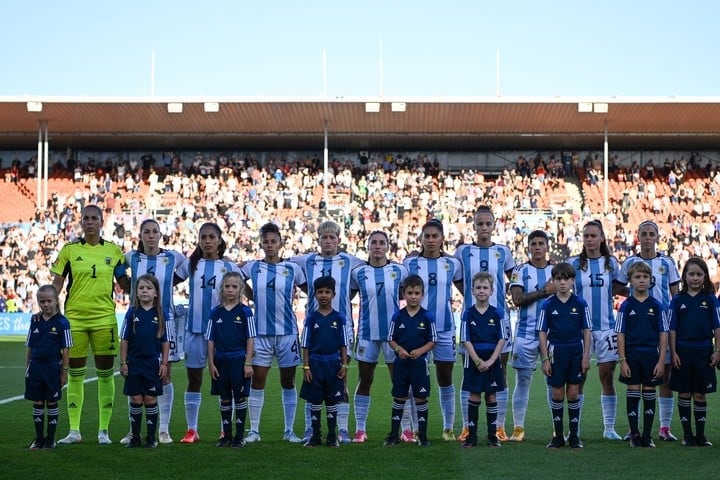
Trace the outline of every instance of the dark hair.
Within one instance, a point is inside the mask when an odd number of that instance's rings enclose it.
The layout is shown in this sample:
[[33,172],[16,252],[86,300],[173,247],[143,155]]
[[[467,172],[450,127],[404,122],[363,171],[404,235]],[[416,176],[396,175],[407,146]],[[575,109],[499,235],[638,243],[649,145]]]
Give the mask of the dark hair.
[[405,278],[402,284],[402,291],[410,287],[420,287],[424,293],[425,289],[425,285],[423,279],[419,275],[413,274]]
[[384,237],[387,244],[391,243],[390,242],[389,237],[387,233],[381,230],[373,230],[367,237],[367,247],[369,251],[370,243],[370,239],[371,239],[373,235],[380,235]]
[[651,267],[642,261],[637,261],[628,267],[627,276],[628,280],[636,273],[641,273],[652,276],[652,271]]
[[702,289],[702,293],[707,294],[715,294],[715,290],[714,285],[709,275],[709,271],[706,262],[701,257],[693,256],[687,260],[683,268],[681,277],[682,283],[681,292],[688,292],[688,287],[686,279],[687,270],[690,265],[696,265],[704,272],[704,280]]
[[481,213],[488,213],[492,218],[495,222],[495,218],[494,214],[489,206],[485,205],[482,205],[477,208],[475,212],[474,217]]
[[141,253],[145,252],[144,247],[145,249],[142,239],[142,233],[143,229],[147,223],[153,223],[157,225],[159,230],[159,224],[156,219],[150,218],[149,218],[142,221],[139,228],[138,243],[137,249],[136,250]]
[[527,242],[529,245],[530,241],[536,238],[542,238],[545,240],[546,244],[549,244],[549,239],[547,233],[541,230],[533,230],[528,236]]
[[[219,226],[216,223],[209,222],[202,224],[198,232],[198,236],[202,230],[206,228],[211,228],[215,230],[219,238],[218,253],[218,257],[222,258],[225,252],[227,246],[226,243],[222,237],[222,232]],[[190,267],[190,274],[193,274],[197,268],[197,264],[202,257],[202,251],[198,241],[198,244],[191,254],[189,259]]]
[[[161,294],[158,278],[151,274],[143,274],[137,278],[135,283],[134,296],[132,303],[136,309],[140,307],[140,304],[137,295],[137,287],[140,281],[146,281],[152,284],[156,290],[157,295],[153,302],[153,306],[156,310],[158,322],[158,326],[156,338],[161,338],[165,331],[165,321],[163,313]],[[133,322],[133,331],[135,331],[135,322]]]
[[275,224],[270,222],[263,225],[260,229],[260,237],[261,239],[267,235],[273,233],[277,234],[281,241],[282,243],[282,236],[280,232],[279,227]]
[[574,279],[576,276],[576,272],[573,266],[566,262],[561,262],[556,265],[552,268],[551,273],[553,279]]
[[[613,266],[610,260],[611,254],[607,243],[607,239],[601,222],[598,220],[591,220],[583,226],[583,230],[590,226],[598,227],[603,238],[599,249],[601,254],[605,259],[605,270],[612,272],[613,270]],[[588,259],[586,247],[583,242],[582,250],[579,256],[581,270],[587,270],[588,266]]]
[[336,283],[334,278],[330,276],[324,276],[314,279],[313,286],[314,291],[317,291],[318,289],[325,288],[329,289],[333,292],[335,292]]
[[101,208],[97,205],[95,204],[88,204],[82,208],[81,215],[82,216],[84,216],[86,210],[89,209],[94,209],[99,213],[100,219],[102,222],[104,220],[103,216],[103,212]]
[[[442,222],[438,219],[434,218],[429,220],[423,225],[421,229],[420,242],[421,246],[418,255],[423,257],[425,252],[424,247],[422,243],[422,236],[426,228],[436,228],[439,230],[444,242],[444,228]],[[443,248],[442,243],[440,246],[440,257],[447,255]]]

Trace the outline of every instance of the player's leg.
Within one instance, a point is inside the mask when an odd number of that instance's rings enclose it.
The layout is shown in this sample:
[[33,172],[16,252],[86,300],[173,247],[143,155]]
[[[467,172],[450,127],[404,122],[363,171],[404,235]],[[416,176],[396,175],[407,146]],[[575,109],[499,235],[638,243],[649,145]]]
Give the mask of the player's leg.
[[299,443],[303,441],[294,432],[294,427],[297,405],[297,393],[295,385],[296,368],[300,361],[298,346],[298,340],[296,336],[291,335],[278,338],[278,364],[280,372],[280,380],[282,392],[282,401],[284,417],[284,421],[283,440],[293,443]]
[[671,432],[671,423],[674,407],[674,397],[673,392],[670,387],[670,373],[671,369],[670,360],[670,352],[668,348],[666,355],[665,368],[663,378],[663,383],[659,386],[658,409],[658,413],[660,426],[658,434],[659,438],[664,441],[676,441],[677,437]]
[[[437,336],[438,340],[432,351],[436,369],[436,373],[439,395],[440,407],[443,423],[443,432],[442,436],[444,441],[455,441],[454,431],[455,407],[456,403],[455,394],[455,388],[453,384],[453,368],[456,358],[456,349],[454,332],[450,331],[448,332],[439,332]],[[422,398],[423,393],[413,390],[416,398]],[[418,402],[415,402],[417,408]]]
[[58,403],[55,401],[47,401],[47,428],[44,441],[43,448],[50,449],[55,448],[55,437],[59,413]]
[[[337,415],[338,439],[340,443],[351,443],[351,440],[349,432],[349,419],[350,413],[349,396],[349,392],[347,384],[348,380],[347,375],[343,378],[344,390],[341,400],[337,404]],[[352,360],[353,349],[354,345],[354,332],[350,321],[346,326],[348,333],[348,337],[351,341],[347,348],[348,361]]]
[[[505,420],[507,412],[508,396],[508,390],[506,386],[503,390],[496,392],[497,406],[498,413],[497,416],[496,435],[499,441],[509,441],[505,428]],[[501,355],[500,360],[502,362],[504,385],[507,385],[507,378],[506,373],[510,350],[506,348]]]
[[[32,414],[35,433],[35,437],[29,446],[29,449],[34,450],[43,448],[45,440],[45,401],[33,401]],[[48,404],[48,413],[50,409]],[[57,404],[55,404],[56,408]]]
[[253,375],[248,400],[250,422],[250,426],[248,434],[245,440],[249,443],[259,442],[261,438],[259,434],[259,427],[264,401],[266,381],[275,353],[275,337],[265,336],[260,336],[255,339],[254,354],[252,361],[253,367]]
[[109,425],[112,414],[115,395],[115,386],[114,371],[115,357],[119,351],[117,324],[112,325],[104,328],[90,331],[90,344],[94,355],[97,379],[97,395],[99,416],[98,439],[98,444],[112,444],[108,434]]
[[579,394],[579,384],[568,384],[566,389],[567,395],[569,431],[569,437],[568,437],[571,448],[582,448],[582,444],[579,439],[579,431],[578,426],[581,409],[578,398]]
[[199,442],[200,438],[198,434],[198,418],[202,399],[201,390],[204,370],[206,366],[207,358],[207,342],[202,334],[186,332],[185,342],[187,383],[184,399],[185,407],[185,413],[187,425],[187,431],[180,443],[194,443]]
[[[371,389],[374,379],[374,375],[379,356],[380,347],[386,343],[376,342],[365,340],[358,340],[356,355],[358,362],[358,383],[356,387],[354,398],[354,410],[356,425],[356,431],[352,442],[361,443],[365,442],[367,438],[366,431],[366,424],[371,402]],[[386,360],[388,354],[385,352]]]
[[513,345],[513,353],[511,365],[515,370],[515,385],[512,397],[512,407],[514,428],[512,436],[507,440],[517,442],[523,442],[525,433],[524,424],[528,405],[533,374],[536,365],[538,353],[538,341],[516,338]]
[[598,370],[601,386],[601,406],[603,417],[604,430],[603,437],[609,440],[623,440],[615,431],[615,424],[617,409],[617,398],[614,386],[614,381],[613,377],[617,360],[617,334],[611,330],[592,332],[593,340],[593,348],[598,366]]
[[639,427],[639,408],[642,395],[639,384],[634,385],[630,384],[627,386],[626,397],[626,406],[630,435],[631,446],[636,447],[641,443],[641,439]]
[[232,438],[231,447],[236,448],[240,448],[245,446],[245,425],[247,416],[248,404],[248,396],[251,386],[251,378],[245,377],[244,368],[245,360],[243,357],[242,362],[236,362],[234,365],[232,381],[232,390],[235,418],[235,434]]
[[80,423],[84,401],[84,381],[87,373],[87,369],[86,365],[90,342],[90,332],[77,328],[72,328],[73,345],[69,350],[69,365],[67,391],[67,400],[68,416],[70,431],[67,436],[59,440],[58,443],[63,444],[68,444],[80,442],[82,438],[80,432]]
[[712,444],[705,436],[705,429],[707,413],[707,401],[705,393],[693,393],[693,400],[695,428],[696,442],[698,446],[712,446]]
[[[497,424],[498,408],[497,397],[495,393],[487,392],[485,395],[486,407],[487,442],[490,447],[500,447],[500,443],[497,437]],[[479,403],[479,395],[478,397],[478,405]]]
[[158,434],[158,439],[160,443],[167,444],[174,442],[169,434],[169,427],[172,415],[172,409],[174,401],[174,385],[172,382],[172,365],[184,358],[184,346],[183,337],[185,330],[185,312],[182,306],[175,307],[175,317],[170,321],[166,323],[167,334],[169,343],[169,350],[167,372],[166,378],[163,381],[163,394],[157,397],[159,410]]
[[642,441],[644,447],[655,447],[651,437],[653,424],[655,416],[657,394],[654,386],[649,386],[643,385],[642,393],[643,405],[643,424]]
[[145,394],[143,400],[145,409],[146,423],[146,435],[144,445],[147,448],[156,448],[158,443],[157,440],[157,432],[159,413],[158,398],[154,395],[149,395]]
[[126,377],[125,392],[132,392],[128,395],[130,402],[130,408],[129,413],[130,417],[132,437],[129,443],[126,444],[126,448],[136,448],[142,446],[141,439],[141,427],[143,407],[143,395],[138,392],[139,382],[137,377]]

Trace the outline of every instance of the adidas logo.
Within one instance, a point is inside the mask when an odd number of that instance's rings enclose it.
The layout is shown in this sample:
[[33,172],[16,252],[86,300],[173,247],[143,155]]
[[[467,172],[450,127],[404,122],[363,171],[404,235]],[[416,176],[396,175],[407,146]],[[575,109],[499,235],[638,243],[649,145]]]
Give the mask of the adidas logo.
[[424,423],[426,422],[426,418],[424,417],[418,417],[418,423]]
[[39,417],[38,417],[34,419],[34,422],[37,423],[42,423],[43,421],[43,419]]
[[688,418],[683,416],[681,416],[681,422],[688,422]]
[[427,391],[423,386],[419,391],[419,393],[427,393]]
[[71,402],[68,406],[68,408],[78,408],[76,404],[77,403]]
[[314,421],[318,420],[318,417],[316,415],[312,415],[311,418],[311,420],[316,420]]
[[470,322],[471,325],[476,326],[476,322],[474,320]]
[[36,328],[33,332],[34,333],[39,333],[39,329]]
[[215,323],[217,324],[221,324],[223,323],[222,319],[218,319]]
[[397,328],[402,329],[406,328],[405,327],[405,325],[403,324],[399,324],[401,325]]
[[555,311],[551,312],[552,315],[559,315],[559,312],[557,310],[553,310]]
[[151,420],[146,420],[146,425],[154,425],[154,422]]
[[627,415],[629,417],[635,417],[637,416],[637,412],[633,411],[632,412],[628,412]]
[[706,389],[710,390],[711,389],[713,388],[713,384],[711,383],[709,383],[706,387]]
[[400,421],[401,419],[401,417],[397,416],[393,416],[391,419],[391,421]]
[[492,382],[490,386],[492,387],[496,387],[498,386],[496,382]]
[[468,422],[467,426],[470,427],[474,427],[476,424],[473,422]]
[[555,416],[554,418],[553,416],[553,421],[560,421],[562,418],[559,416]]
[[314,329],[320,328],[318,324],[315,324],[314,327]]
[[645,410],[644,413],[649,415],[653,415],[654,414],[654,410],[652,409],[647,409],[649,410]]
[[681,309],[685,309],[687,308],[685,304],[681,304],[680,309],[683,310]]
[[335,415],[331,414],[333,413],[328,413],[327,416],[328,419],[332,419],[335,418]]
[[578,423],[579,421],[579,420],[575,418],[571,420],[570,419],[570,423]]
[[632,309],[629,313],[629,315],[636,315],[636,312],[633,310]]
[[83,261],[83,258],[80,256],[79,256],[74,260],[77,261]]
[[334,396],[337,397],[341,397],[342,395],[342,393],[338,391]]

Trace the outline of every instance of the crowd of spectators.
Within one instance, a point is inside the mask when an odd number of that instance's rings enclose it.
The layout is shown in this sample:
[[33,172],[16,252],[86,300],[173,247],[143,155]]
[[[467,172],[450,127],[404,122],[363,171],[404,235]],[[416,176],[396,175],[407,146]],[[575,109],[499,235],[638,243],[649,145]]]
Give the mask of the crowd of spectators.
[[[653,164],[621,166],[615,157],[611,159],[610,180],[623,188],[622,194],[612,198],[612,209],[604,219],[600,206],[592,204],[590,193],[603,179],[597,156],[588,155],[582,162],[578,154],[522,157],[493,177],[471,170],[448,172],[427,155],[381,154],[362,159],[337,157],[330,160],[327,202],[323,194],[324,175],[318,155],[301,157],[262,155],[262,162],[254,155],[197,155],[189,162],[180,161],[180,156],[168,153],[160,161],[148,155],[136,160],[110,160],[80,164],[71,160],[53,165],[53,175],[65,175],[74,181],[74,193],[53,192],[46,210],[37,212],[32,223],[5,225],[0,229],[0,274],[5,294],[0,297],[0,311],[35,311],[34,296],[38,286],[50,282],[49,268],[61,246],[80,237],[80,211],[85,204],[99,204],[105,211],[104,237],[119,244],[126,252],[136,245],[139,222],[154,214],[159,217],[164,237],[163,246],[187,253],[196,246],[198,225],[208,220],[218,223],[229,246],[225,254],[235,262],[260,257],[258,231],[264,222],[276,222],[284,233],[286,257],[316,250],[315,227],[321,218],[331,217],[344,226],[343,248],[350,253],[366,258],[365,240],[371,231],[382,228],[391,237],[391,259],[400,260],[419,248],[418,237],[421,225],[432,216],[444,221],[447,253],[452,253],[459,243],[474,241],[473,213],[478,205],[490,205],[498,221],[494,241],[508,245],[518,262],[526,260],[525,235],[535,228],[546,230],[551,239],[553,255],[559,259],[580,251],[582,224],[592,218],[601,218],[615,253],[621,260],[637,246],[634,234],[637,224],[630,212],[641,212],[642,219],[654,218],[662,227],[659,250],[672,256],[680,266],[692,254],[708,259],[712,277],[717,281],[717,258],[720,253],[720,224],[716,215],[720,176],[713,164],[701,169],[696,154],[656,168]],[[566,207],[576,199],[569,185],[584,184],[585,207],[558,208],[550,202],[554,196]],[[16,165],[11,182],[28,174],[26,165]],[[116,292],[119,312],[127,305],[126,295]],[[660,185],[665,185],[677,195],[659,196]],[[677,204],[677,209],[667,208],[667,203]],[[179,295],[184,295],[186,286],[180,286]]]

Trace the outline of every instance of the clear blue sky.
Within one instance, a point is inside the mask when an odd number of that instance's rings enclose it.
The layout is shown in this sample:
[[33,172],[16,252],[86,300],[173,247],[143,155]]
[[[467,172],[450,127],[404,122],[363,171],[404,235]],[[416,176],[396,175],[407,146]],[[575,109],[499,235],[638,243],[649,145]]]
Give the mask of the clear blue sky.
[[569,96],[582,95],[651,96],[720,96],[720,1],[636,1],[632,0],[560,1],[473,0],[415,1],[372,0],[298,1],[129,0],[121,2],[33,0],[5,0],[0,7],[0,95],[60,95],[149,96],[151,92],[151,51],[156,53],[155,93],[159,96],[317,96],[323,94],[322,51],[326,49],[328,95],[349,97],[377,95],[380,91],[380,53],[382,44],[384,96],[494,96],[496,92],[496,51],[500,51],[500,89],[503,96]]

